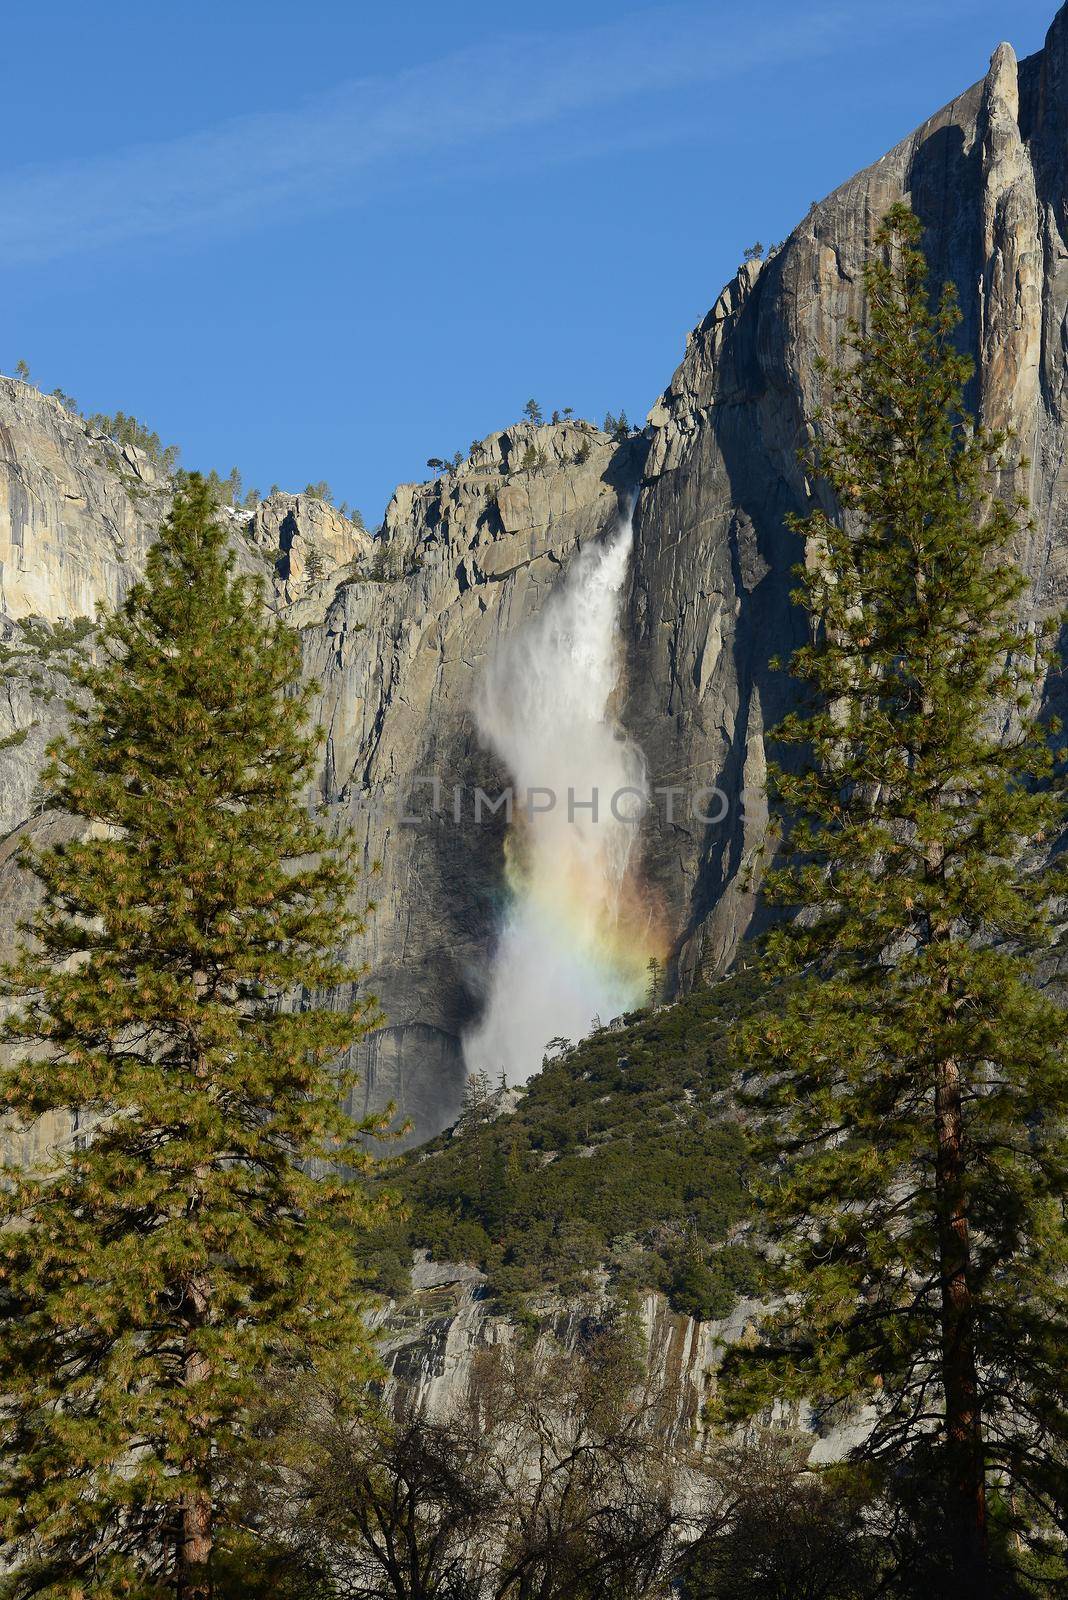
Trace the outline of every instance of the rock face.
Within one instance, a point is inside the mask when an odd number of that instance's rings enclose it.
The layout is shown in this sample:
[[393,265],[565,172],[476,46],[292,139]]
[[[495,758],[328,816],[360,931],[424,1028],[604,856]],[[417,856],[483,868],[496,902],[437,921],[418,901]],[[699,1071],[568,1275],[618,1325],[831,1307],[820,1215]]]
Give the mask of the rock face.
[[[388,1377],[386,1398],[400,1409],[411,1409],[431,1422],[445,1423],[461,1411],[477,1376],[479,1353],[516,1339],[516,1327],[486,1293],[481,1273],[463,1265],[427,1262],[418,1252],[409,1296],[382,1307],[369,1319]],[[713,1436],[707,1432],[706,1407],[715,1394],[718,1370],[726,1348],[742,1339],[759,1308],[757,1302],[740,1300],[725,1319],[701,1323],[672,1309],[662,1294],[649,1292],[642,1296],[633,1313],[658,1417],[667,1418],[670,1440],[700,1448]],[[530,1306],[540,1325],[536,1354],[544,1351],[549,1340],[572,1352],[579,1346],[585,1326],[608,1306],[594,1295],[578,1301],[553,1296]],[[859,1412],[813,1440],[811,1462],[842,1460],[866,1432],[864,1413]],[[809,1408],[800,1406],[790,1411],[792,1425],[812,1428]]]
[[310,586],[347,566],[371,565],[373,541],[363,528],[354,526],[328,502],[306,496],[275,492],[259,503],[241,527],[242,541],[273,565],[275,596],[283,605],[301,597]]
[[797,453],[809,442],[805,423],[824,399],[816,358],[834,359],[850,320],[862,318],[861,273],[879,223],[891,203],[905,197],[921,217],[935,280],[957,283],[963,316],[959,340],[977,363],[970,401],[988,424],[1017,432],[1022,485],[1036,510],[1036,527],[1017,552],[1030,581],[1029,607],[1033,615],[1061,607],[1068,583],[1065,314],[1068,301],[1068,7],[1057,14],[1043,51],[1018,65],[1008,44],[997,49],[988,75],[875,164],[820,203],[768,261],[745,265],[689,339],[685,358],[651,415],[652,437],[636,514],[637,546],[628,632],[630,693],[623,718],[662,785],[720,785],[730,804],[724,820],[708,827],[658,809],[648,848],[649,872],[678,916],[676,972],[683,983],[701,969],[722,969],[753,922],[755,888],[767,849],[767,812],[761,796],[768,733],[787,707],[790,681],[768,665],[800,642],[804,624],[790,604],[791,570],[803,554],[783,518],[812,504]]
[[0,378],[0,595],[0,610],[6,622],[36,617],[51,621],[93,615],[98,601],[117,602],[141,567],[168,489],[144,453],[132,446],[121,447],[92,433],[56,399],[15,380]]
[[[515,1339],[515,1327],[486,1294],[481,1273],[461,1265],[423,1261],[418,1253],[409,1296],[382,1308],[370,1320],[396,1397],[432,1421],[445,1421],[459,1408],[472,1381],[479,1352]],[[714,1391],[716,1371],[726,1345],[737,1341],[754,1312],[754,1304],[741,1301],[727,1320],[702,1324],[671,1310],[662,1294],[648,1293],[636,1308],[635,1318],[650,1370],[664,1396],[670,1396],[675,1437],[683,1438],[702,1428],[702,1410]],[[598,1308],[596,1296],[582,1301],[547,1298],[534,1308],[543,1331],[568,1350],[576,1347],[583,1325]]]
[[[0,838],[34,813],[45,746],[61,726],[70,652],[85,634],[100,602],[116,604],[141,570],[161,512],[169,498],[169,486],[142,451],[94,435],[56,399],[15,380],[0,378]],[[12,917],[0,917],[0,943],[10,936]],[[14,887],[2,894],[4,913],[20,891]],[[5,868],[1,880],[6,884],[12,869]]]
[[378,907],[369,922],[365,956],[389,1023],[361,1048],[363,1105],[393,1101],[421,1138],[453,1119],[462,1089],[461,1035],[478,1011],[481,977],[494,941],[501,886],[503,815],[474,821],[473,792],[480,786],[493,795],[507,780],[479,746],[469,709],[477,675],[501,637],[537,611],[578,547],[613,527],[636,485],[644,448],[640,440],[618,445],[588,426],[554,426],[522,425],[489,437],[467,462],[429,485],[400,487],[387,511],[381,544],[371,576],[346,577],[291,609],[304,637],[306,670],[322,685],[320,720],[327,734],[317,801],[331,808],[337,828],[357,830],[368,871],[382,863],[369,888]]
[[[433,483],[399,488],[375,542],[320,502],[282,494],[230,520],[243,563],[268,575],[273,601],[301,631],[306,669],[319,683],[324,745],[313,796],[338,828],[358,831],[377,904],[363,946],[389,1025],[363,1047],[365,1104],[394,1099],[424,1137],[451,1119],[461,1086],[460,1038],[479,1008],[479,978],[493,944],[501,879],[500,826],[449,816],[453,786],[494,788],[502,779],[478,744],[468,710],[475,676],[499,639],[538,609],[578,548],[607,531],[637,488],[635,553],[626,612],[624,726],[644,752],[660,797],[644,838],[645,872],[672,920],[674,982],[726,966],[756,915],[756,891],[771,844],[763,788],[769,732],[790,701],[789,679],[769,665],[802,639],[805,624],[790,603],[791,570],[803,553],[783,520],[811,503],[798,452],[822,394],[816,358],[835,356],[850,319],[861,315],[861,270],[886,207],[904,196],[922,217],[935,276],[958,284],[963,315],[959,338],[977,363],[970,401],[988,423],[1016,430],[1020,481],[1035,507],[1035,532],[1020,537],[1032,615],[1061,606],[1068,584],[1068,358],[1068,7],[1058,13],[1043,51],[1021,64],[1001,45],[985,78],[816,207],[768,261],[745,264],[698,327],[642,438],[617,444],[586,424],[521,425],[494,435]],[[69,635],[55,626],[117,599],[138,570],[169,490],[146,457],[94,436],[54,400],[0,379],[0,631],[6,677],[0,704],[0,802],[6,830],[31,825],[41,747],[57,721]],[[694,820],[685,795],[718,785],[727,800],[720,822]],[[4,923],[25,892],[8,854],[0,866]],[[400,822],[394,807],[412,789],[417,822]]]

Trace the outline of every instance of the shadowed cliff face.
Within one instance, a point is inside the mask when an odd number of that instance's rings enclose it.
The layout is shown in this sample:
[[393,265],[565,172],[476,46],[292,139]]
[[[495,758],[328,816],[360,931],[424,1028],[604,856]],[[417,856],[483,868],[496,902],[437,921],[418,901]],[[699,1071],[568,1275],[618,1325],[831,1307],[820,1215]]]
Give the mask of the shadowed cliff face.
[[1065,467],[1065,315],[1068,298],[1068,13],[1058,12],[1043,52],[1018,66],[1010,46],[997,49],[988,75],[882,159],[818,204],[770,260],[745,266],[689,340],[685,358],[650,418],[654,430],[636,514],[637,548],[629,623],[629,695],[623,718],[661,784],[720,785],[731,803],[723,822],[705,827],[678,813],[673,824],[656,812],[648,843],[648,872],[679,915],[675,957],[679,981],[725,966],[756,915],[754,892],[771,844],[761,792],[768,734],[790,702],[790,679],[768,665],[801,642],[805,622],[790,605],[791,569],[805,554],[783,520],[812,504],[798,454],[811,440],[804,423],[824,400],[816,359],[835,359],[851,319],[862,319],[861,273],[879,223],[891,203],[905,197],[922,218],[934,277],[957,283],[963,315],[959,338],[978,368],[969,400],[989,425],[1016,431],[1020,483],[1035,505],[1036,529],[1017,550],[1032,585],[1026,606],[1036,615],[1061,605],[1068,583]]
[[[652,787],[682,792],[655,805],[643,836],[645,874],[670,919],[676,981],[726,966],[757,913],[756,892],[772,843],[763,791],[769,733],[790,701],[790,679],[769,663],[792,652],[806,626],[790,602],[791,569],[805,554],[783,519],[810,504],[798,453],[809,441],[804,422],[822,402],[817,357],[834,359],[851,318],[861,317],[861,271],[886,208],[905,196],[924,220],[934,274],[958,283],[963,314],[960,339],[978,363],[970,400],[989,424],[1016,430],[1020,481],[1035,506],[1035,532],[1020,537],[1033,615],[1061,606],[1068,587],[1066,446],[1068,251],[1068,7],[1058,13],[1043,51],[1018,66],[1009,46],[996,51],[989,74],[881,160],[815,207],[769,261],[745,265],[689,339],[684,360],[652,412],[645,438],[620,445],[575,424],[515,427],[490,437],[464,464],[431,484],[399,488],[376,546],[320,503],[283,495],[230,520],[242,563],[269,576],[275,604],[302,633],[306,671],[319,682],[324,746],[312,797],[383,866],[368,891],[379,904],[361,949],[389,1024],[363,1047],[363,1104],[395,1100],[423,1138],[452,1119],[461,1089],[460,1036],[480,1012],[485,971],[497,936],[503,875],[503,817],[473,824],[470,795],[478,784],[493,793],[506,779],[479,742],[471,713],[475,683],[498,642],[539,611],[580,547],[606,534],[640,484],[624,624],[626,663],[622,724],[644,753]],[[24,654],[28,615],[58,619],[90,614],[97,599],[116,601],[138,570],[169,491],[142,457],[91,436],[51,398],[0,380],[0,625],[9,650]],[[0,798],[6,830],[33,825],[37,764],[62,702],[63,655],[31,647],[32,663],[9,667],[0,699],[0,756]],[[7,850],[0,862],[0,914],[8,928],[26,893]],[[440,779],[442,815],[432,815],[429,786],[414,792],[419,823],[398,823],[395,805],[419,777]],[[688,794],[715,785],[726,795],[726,816],[708,825],[689,816]],[[461,823],[450,818],[452,786],[465,788]]]
[[[500,641],[539,611],[579,548],[612,530],[636,486],[645,445],[639,439],[617,446],[596,430],[563,424],[517,427],[490,437],[462,467],[429,485],[401,487],[386,513],[384,550],[385,580],[341,584],[321,608],[312,600],[291,614],[302,628],[307,670],[323,685],[320,718],[327,733],[318,799],[326,802],[339,828],[354,829],[363,842],[366,866],[382,865],[368,889],[376,904],[362,952],[389,1024],[361,1047],[361,1104],[379,1106],[391,1099],[424,1139],[455,1117],[464,1081],[460,1037],[479,1014],[502,902],[504,813],[474,818],[474,790],[481,786],[492,798],[511,781],[479,740],[473,710],[477,682]],[[398,803],[418,822],[398,822]],[[460,786],[459,821],[453,813],[455,787]],[[371,812],[375,800],[385,802],[382,817]]]

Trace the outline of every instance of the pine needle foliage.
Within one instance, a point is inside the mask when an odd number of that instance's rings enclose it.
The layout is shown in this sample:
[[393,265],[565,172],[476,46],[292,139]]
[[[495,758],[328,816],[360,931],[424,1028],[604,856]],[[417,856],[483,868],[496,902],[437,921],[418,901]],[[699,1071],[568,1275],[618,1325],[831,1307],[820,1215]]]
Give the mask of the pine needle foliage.
[[985,1486],[997,1481],[1015,1503],[1063,1520],[1068,1502],[1068,1421],[1063,1376],[1068,1340],[1066,1201],[1068,1088],[1063,1007],[1034,981],[1036,961],[1057,939],[1048,844],[1064,821],[1066,795],[1050,733],[1033,711],[1051,661],[1053,626],[1021,631],[1017,602],[1026,584],[1010,553],[1028,515],[1023,500],[1004,490],[1013,441],[975,425],[962,402],[972,363],[952,345],[960,311],[951,285],[932,308],[919,220],[902,204],[888,212],[865,275],[867,322],[852,328],[850,369],[825,372],[833,396],[811,472],[827,484],[840,511],[818,509],[794,524],[813,552],[795,597],[813,617],[812,641],[796,653],[791,670],[811,687],[808,701],[777,730],[803,757],[772,780],[791,827],[789,857],[767,883],[770,896],[796,913],[769,937],[767,969],[783,977],[780,1006],[740,1029],[736,1057],[762,1121],[768,1177],[760,1193],[779,1308],[765,1318],[752,1348],[732,1352],[723,1379],[728,1415],[750,1414],[778,1397],[808,1400],[825,1424],[865,1401],[876,1420],[862,1453],[885,1465],[922,1474],[944,1503],[946,1594],[989,1592]]
[[373,1002],[355,997],[359,976],[339,953],[362,924],[352,911],[358,876],[349,851],[334,845],[303,800],[316,740],[308,719],[313,687],[294,690],[300,641],[266,616],[262,586],[236,574],[206,483],[189,477],[149,556],[146,575],[104,625],[68,735],[52,747],[51,803],[84,823],[79,837],[25,854],[43,894],[5,983],[20,1004],[6,1028],[16,1061],[2,1072],[0,1095],[17,1128],[75,1107],[90,1136],[52,1153],[46,1169],[8,1165],[0,1198],[0,1431],[6,1480],[1,1505],[12,1594],[56,1597],[209,1595],[214,1547],[226,1538],[226,1463],[271,1372],[338,1364],[357,1380],[371,1369],[351,1242],[377,1213],[358,1175],[375,1121],[355,1123],[341,1109],[350,1078],[335,1065],[374,1020]]

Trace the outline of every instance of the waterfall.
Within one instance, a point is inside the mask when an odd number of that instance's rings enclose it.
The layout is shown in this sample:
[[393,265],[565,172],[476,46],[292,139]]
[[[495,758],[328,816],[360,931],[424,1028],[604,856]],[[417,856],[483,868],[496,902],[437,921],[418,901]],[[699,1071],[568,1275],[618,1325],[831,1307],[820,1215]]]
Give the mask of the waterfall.
[[[629,517],[606,543],[586,547],[537,617],[502,642],[478,686],[474,709],[480,736],[509,769],[516,805],[505,848],[508,903],[489,977],[483,1018],[463,1042],[467,1071],[486,1070],[495,1081],[503,1069],[510,1083],[522,1082],[540,1067],[545,1045],[553,1036],[581,1039],[598,1015],[604,1022],[641,1002],[646,987],[646,965],[656,945],[650,912],[640,906],[630,870],[648,787],[642,753],[618,728],[611,711],[619,670],[618,617],[632,543]],[[585,805],[596,796],[596,815]]]

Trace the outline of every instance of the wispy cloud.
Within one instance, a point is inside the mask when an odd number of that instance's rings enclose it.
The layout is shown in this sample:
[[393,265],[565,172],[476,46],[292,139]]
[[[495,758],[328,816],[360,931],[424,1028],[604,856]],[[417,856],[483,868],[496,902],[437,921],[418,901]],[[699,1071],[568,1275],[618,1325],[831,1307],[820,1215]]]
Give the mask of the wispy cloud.
[[[511,135],[550,128],[609,107],[830,52],[857,20],[853,7],[836,5],[776,17],[774,26],[763,26],[751,13],[732,25],[709,8],[667,7],[625,15],[617,24],[559,34],[529,34],[458,52],[425,66],[392,76],[351,79],[292,110],[245,115],[178,139],[137,145],[113,155],[27,169],[0,178],[0,263],[27,264],[143,241],[240,231],[359,203],[384,185],[402,181],[414,164],[465,148],[480,152]],[[925,15],[920,4],[892,7],[895,28]]]

